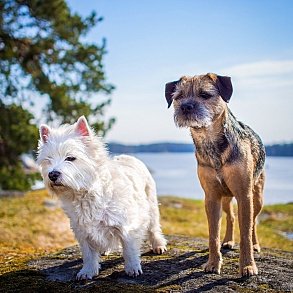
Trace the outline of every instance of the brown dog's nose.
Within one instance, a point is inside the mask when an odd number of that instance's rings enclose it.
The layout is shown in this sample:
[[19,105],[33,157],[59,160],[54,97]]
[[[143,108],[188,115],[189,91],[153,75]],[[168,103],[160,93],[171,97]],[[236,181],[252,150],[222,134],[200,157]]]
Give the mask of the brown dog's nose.
[[191,112],[194,108],[194,104],[190,103],[185,103],[180,106],[180,107],[182,111],[182,112],[186,114]]
[[54,170],[50,172],[49,172],[48,176],[49,178],[52,182],[56,182],[56,181],[59,177],[61,174],[61,172]]

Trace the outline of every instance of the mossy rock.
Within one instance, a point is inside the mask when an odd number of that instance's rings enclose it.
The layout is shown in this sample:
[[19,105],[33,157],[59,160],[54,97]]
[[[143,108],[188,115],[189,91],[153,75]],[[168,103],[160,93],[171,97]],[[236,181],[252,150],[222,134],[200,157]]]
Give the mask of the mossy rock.
[[228,251],[223,251],[223,267],[221,275],[205,274],[202,270],[202,266],[208,259],[207,240],[175,236],[169,236],[169,249],[165,255],[155,255],[149,251],[149,247],[145,246],[143,251],[142,260],[143,275],[136,278],[129,277],[124,273],[122,256],[118,254],[103,257],[102,268],[99,276],[90,281],[84,282],[75,282],[75,276],[82,266],[82,261],[79,248],[75,246],[67,248],[57,253],[28,262],[24,269],[3,274],[0,278],[0,292],[104,292],[234,292],[293,292],[293,281],[293,253],[270,249],[263,249],[261,253],[255,255],[256,262],[259,269],[259,275],[248,278],[238,278],[238,267],[239,249]]

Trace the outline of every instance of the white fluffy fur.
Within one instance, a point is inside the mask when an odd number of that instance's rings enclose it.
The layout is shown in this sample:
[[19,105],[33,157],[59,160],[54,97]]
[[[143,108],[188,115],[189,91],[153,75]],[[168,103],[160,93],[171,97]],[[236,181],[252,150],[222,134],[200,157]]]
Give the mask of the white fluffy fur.
[[[162,234],[159,219],[159,212],[156,194],[155,182],[144,164],[134,157],[123,155],[110,158],[100,138],[95,135],[89,127],[85,118],[81,117],[74,125],[63,125],[56,129],[51,129],[43,124],[40,129],[40,135],[38,160],[45,184],[50,193],[56,195],[61,199],[63,208],[70,219],[71,226],[80,245],[83,257],[83,266],[76,279],[90,279],[99,273],[100,254],[105,251],[116,250],[122,245],[123,255],[125,262],[125,270],[128,275],[135,276],[142,273],[140,262],[140,247],[143,240],[149,238],[154,252],[163,253],[166,249],[166,241]],[[52,170],[62,173],[55,182],[50,181],[48,175]],[[72,161],[68,158],[77,158]]]

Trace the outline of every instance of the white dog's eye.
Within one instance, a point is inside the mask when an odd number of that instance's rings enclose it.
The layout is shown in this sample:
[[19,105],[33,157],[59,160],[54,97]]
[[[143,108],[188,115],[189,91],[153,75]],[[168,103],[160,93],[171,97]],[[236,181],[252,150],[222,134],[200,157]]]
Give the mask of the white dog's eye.
[[69,157],[66,157],[65,161],[71,161],[69,162],[76,160],[76,158],[72,156],[67,156]]

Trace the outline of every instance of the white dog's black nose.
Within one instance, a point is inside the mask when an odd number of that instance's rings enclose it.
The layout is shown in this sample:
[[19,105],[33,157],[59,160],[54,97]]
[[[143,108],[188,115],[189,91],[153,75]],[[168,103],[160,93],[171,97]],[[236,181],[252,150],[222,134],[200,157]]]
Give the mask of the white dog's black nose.
[[185,103],[180,106],[180,107],[182,111],[182,112],[186,114],[191,112],[194,108],[194,104],[192,103]]
[[59,177],[61,174],[61,172],[54,170],[50,172],[49,172],[48,176],[49,178],[52,182],[56,182],[56,181]]

